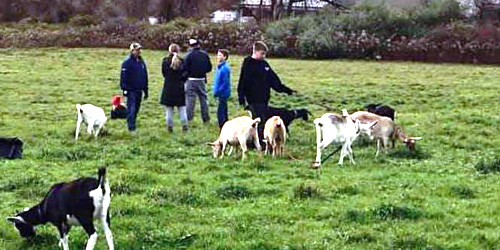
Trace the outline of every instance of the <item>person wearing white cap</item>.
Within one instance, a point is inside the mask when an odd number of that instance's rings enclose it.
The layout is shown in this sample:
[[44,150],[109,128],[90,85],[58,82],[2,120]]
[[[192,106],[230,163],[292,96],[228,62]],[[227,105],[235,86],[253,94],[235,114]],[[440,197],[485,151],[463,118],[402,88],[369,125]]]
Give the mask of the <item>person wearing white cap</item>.
[[148,97],[148,74],[146,64],[142,57],[140,55],[142,46],[138,43],[132,43],[130,46],[130,54],[123,62],[121,68],[120,83],[120,87],[123,91],[123,95],[127,97],[127,108],[128,112],[127,117],[127,123],[129,131],[135,131],[136,127],[136,120],[140,107],[143,96],[145,101]]
[[188,74],[188,79],[185,84],[186,98],[186,108],[188,120],[191,121],[194,117],[194,110],[196,102],[197,96],[200,100],[201,114],[203,122],[206,123],[210,121],[208,105],[206,86],[205,87],[207,81],[206,74],[212,70],[212,65],[209,56],[205,51],[201,50],[198,41],[195,39],[189,39],[189,44],[191,47],[190,53],[185,57],[185,67]]

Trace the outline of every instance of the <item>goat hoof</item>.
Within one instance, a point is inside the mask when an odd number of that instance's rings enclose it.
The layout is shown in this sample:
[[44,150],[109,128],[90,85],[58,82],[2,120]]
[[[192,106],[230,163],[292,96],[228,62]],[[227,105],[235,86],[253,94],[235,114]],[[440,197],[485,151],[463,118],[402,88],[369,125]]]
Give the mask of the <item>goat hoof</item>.
[[313,162],[310,164],[310,168],[315,169],[317,169],[321,167],[321,163],[319,162]]

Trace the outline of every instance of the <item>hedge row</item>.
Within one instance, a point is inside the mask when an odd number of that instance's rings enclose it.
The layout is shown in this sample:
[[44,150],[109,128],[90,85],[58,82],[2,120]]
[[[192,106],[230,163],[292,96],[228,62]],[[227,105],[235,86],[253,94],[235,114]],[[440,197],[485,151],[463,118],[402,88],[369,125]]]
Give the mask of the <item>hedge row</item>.
[[109,20],[101,24],[88,26],[33,24],[4,24],[0,29],[0,47],[20,47],[24,48],[39,47],[116,47],[121,48],[126,47],[132,42],[138,42],[147,48],[156,49],[167,49],[171,43],[177,43],[186,49],[188,39],[197,38],[202,44],[203,48],[209,51],[215,51],[219,48],[226,48],[235,53],[249,53],[253,42],[264,39],[262,31],[255,26],[241,26],[237,24],[194,23],[188,20],[182,19],[166,24],[154,25],[144,22],[133,22],[118,18]]
[[451,0],[444,0],[435,5],[430,5],[424,8],[404,11],[389,10],[385,5],[361,5],[346,13],[339,13],[329,10],[316,14],[276,22],[263,27],[233,23],[223,24],[216,24],[208,22],[196,22],[185,19],[177,19],[166,24],[152,25],[146,22],[140,22],[117,18],[98,23],[85,16],[77,16],[65,25],[52,25],[30,22],[0,25],[0,47],[46,47],[50,46],[71,47],[127,47],[133,40],[142,44],[147,48],[166,50],[170,43],[178,43],[186,49],[188,38],[196,38],[200,40],[204,49],[214,53],[218,48],[225,48],[235,53],[246,54],[250,52],[252,43],[258,40],[265,40],[270,46],[272,56],[308,58],[342,58],[396,60],[410,60],[434,62],[485,63],[492,64],[500,63],[500,28],[492,24],[487,25],[464,19],[456,2]]

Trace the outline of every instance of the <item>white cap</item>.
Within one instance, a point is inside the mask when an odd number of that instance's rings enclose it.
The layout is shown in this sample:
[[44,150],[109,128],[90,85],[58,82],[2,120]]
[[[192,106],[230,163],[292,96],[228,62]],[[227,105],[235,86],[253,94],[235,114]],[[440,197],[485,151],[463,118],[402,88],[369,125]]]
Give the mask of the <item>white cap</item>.
[[198,41],[195,39],[189,39],[189,45],[194,45],[198,44]]
[[143,47],[138,43],[132,43],[130,46],[130,51],[132,51],[136,49],[140,49]]

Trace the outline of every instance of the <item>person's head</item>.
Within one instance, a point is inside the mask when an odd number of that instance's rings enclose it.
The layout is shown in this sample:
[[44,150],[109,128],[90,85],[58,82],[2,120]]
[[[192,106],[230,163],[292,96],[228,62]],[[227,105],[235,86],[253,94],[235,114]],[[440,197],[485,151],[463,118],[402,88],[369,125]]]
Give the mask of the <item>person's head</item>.
[[170,67],[176,70],[180,67],[182,63],[178,55],[179,51],[180,53],[180,46],[174,43],[170,45],[168,49],[169,53],[169,56],[172,58]]
[[142,46],[138,43],[132,43],[130,46],[130,53],[135,57],[139,57],[140,55]]
[[252,57],[255,59],[259,60],[263,60],[265,57],[268,51],[268,47],[267,46],[264,42],[260,41],[258,41],[254,43],[253,48],[253,53]]
[[217,59],[219,63],[221,63],[227,61],[229,57],[229,51],[225,49],[219,49],[217,55]]
[[194,39],[189,39],[189,46],[193,48],[199,47],[200,46],[198,40]]

